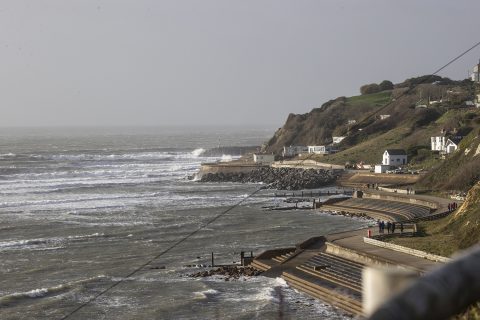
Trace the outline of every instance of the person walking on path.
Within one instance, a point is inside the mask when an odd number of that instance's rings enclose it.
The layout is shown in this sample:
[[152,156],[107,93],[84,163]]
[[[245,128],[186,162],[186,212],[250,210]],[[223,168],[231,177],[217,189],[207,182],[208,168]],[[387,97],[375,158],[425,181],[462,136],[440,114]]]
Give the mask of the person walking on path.
[[400,224],[400,231],[402,235],[403,233],[404,227],[402,221]]
[[387,233],[390,234],[391,228],[391,224],[389,220],[387,223]]
[[448,203],[448,212],[451,212],[451,203]]
[[395,231],[395,226],[396,228],[395,222],[392,222],[391,229],[392,235]]
[[382,230],[381,226],[381,222],[378,218],[377,222],[379,230],[379,234],[380,234]]

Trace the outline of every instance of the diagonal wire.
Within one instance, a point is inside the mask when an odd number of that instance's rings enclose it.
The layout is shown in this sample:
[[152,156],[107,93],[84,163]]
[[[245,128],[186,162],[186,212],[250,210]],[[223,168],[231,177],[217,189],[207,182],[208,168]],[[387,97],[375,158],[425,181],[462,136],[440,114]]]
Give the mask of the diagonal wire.
[[80,305],[65,316],[61,318],[63,320],[68,318],[83,308],[123,282],[127,279],[143,269],[154,261],[170,251],[196,234],[203,229],[240,205],[248,199],[252,197],[266,187],[262,185],[253,192],[236,203],[232,206],[228,208],[204,223],[196,229],[184,237],[180,239],[163,251],[159,253],[132,271],[128,274],[104,289],[85,302]]
[[[184,242],[189,239],[200,231],[220,218],[225,215],[268,186],[269,185],[264,186],[262,185],[247,196],[204,223],[196,229],[187,235],[177,241],[166,249],[154,256],[144,263],[133,270],[128,274],[104,289],[85,302],[80,305],[64,316],[59,319],[63,320],[67,319],[77,312],[120,284],[130,277],[137,273],[150,264],[165,254],[169,252]],[[298,163],[296,165],[297,167],[310,158],[316,154],[311,154],[303,159]]]
[[[396,99],[397,100],[408,94],[412,89],[420,84],[424,83],[453,63],[462,57],[466,54],[474,49],[480,45],[480,41],[471,46],[471,47],[460,54],[432,73],[425,79],[421,82],[417,84],[413,87],[406,90],[399,95]],[[395,101],[393,99],[386,104],[380,108],[375,110],[370,114],[368,115],[353,127],[354,128],[358,128],[360,124],[364,123],[365,122],[373,116],[377,114],[389,106]]]
[[[85,302],[80,305],[64,316],[60,319],[63,320],[68,319],[77,312],[85,307],[117,286],[122,283],[128,278],[139,272],[148,265],[189,239],[203,229],[228,213],[265,188],[265,186],[261,186],[246,197],[245,197],[233,205],[204,223],[196,229],[153,257],[138,267],[133,270],[128,274],[104,289]],[[462,57],[466,54],[480,45],[480,42],[477,43],[457,56],[433,73],[432,73],[428,79],[435,75]],[[385,108],[394,102],[391,101],[365,118],[355,126],[357,127],[363,122]],[[297,167],[314,155],[313,153],[296,164]],[[397,99],[401,98],[411,90],[408,90],[401,94]]]

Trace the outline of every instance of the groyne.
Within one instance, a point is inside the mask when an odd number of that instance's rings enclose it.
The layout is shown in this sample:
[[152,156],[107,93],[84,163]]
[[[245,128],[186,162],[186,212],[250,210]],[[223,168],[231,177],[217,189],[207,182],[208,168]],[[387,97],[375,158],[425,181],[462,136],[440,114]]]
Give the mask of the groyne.
[[200,169],[196,176],[198,179],[202,179],[205,176],[209,174],[222,174],[229,175],[227,174],[249,173],[256,170],[263,168],[267,168],[270,166],[264,165],[259,165],[254,163],[237,161],[228,162],[222,163],[223,162],[211,163],[202,163]]

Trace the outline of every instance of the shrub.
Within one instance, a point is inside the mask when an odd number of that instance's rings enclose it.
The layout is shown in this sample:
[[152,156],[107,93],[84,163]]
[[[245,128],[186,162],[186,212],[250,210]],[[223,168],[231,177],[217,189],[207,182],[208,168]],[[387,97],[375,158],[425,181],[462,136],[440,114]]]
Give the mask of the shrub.
[[379,85],[380,91],[388,90],[392,90],[394,87],[393,83],[392,82],[388,80],[386,80],[382,81]]
[[378,84],[374,83],[370,84],[367,84],[360,87],[360,92],[362,95],[376,93],[381,91],[380,87]]

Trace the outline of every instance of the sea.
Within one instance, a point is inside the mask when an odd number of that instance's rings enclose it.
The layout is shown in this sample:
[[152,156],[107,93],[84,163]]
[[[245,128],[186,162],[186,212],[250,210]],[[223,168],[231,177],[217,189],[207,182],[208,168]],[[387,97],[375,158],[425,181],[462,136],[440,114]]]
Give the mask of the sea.
[[260,276],[227,281],[221,276],[193,278],[187,275],[208,269],[213,251],[216,264],[238,263],[241,251],[257,254],[267,249],[292,246],[310,237],[360,228],[366,225],[366,221],[306,209],[269,211],[263,207],[283,205],[282,199],[273,197],[274,190],[263,190],[250,197],[262,184],[204,183],[192,179],[202,162],[229,161],[237,156],[226,154],[209,157],[201,156],[206,149],[221,146],[244,146],[261,145],[273,134],[272,128],[178,127],[163,127],[63,128],[0,128],[0,319],[345,319],[349,317],[339,310],[290,288],[283,280]]

